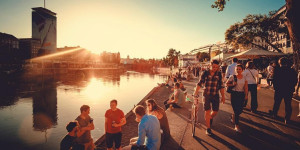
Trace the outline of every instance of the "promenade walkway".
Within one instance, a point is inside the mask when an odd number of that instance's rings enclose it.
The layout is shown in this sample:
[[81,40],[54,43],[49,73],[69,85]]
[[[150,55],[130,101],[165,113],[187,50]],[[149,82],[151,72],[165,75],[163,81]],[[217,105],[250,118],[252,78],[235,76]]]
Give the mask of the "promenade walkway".
[[[226,98],[225,104],[220,104],[220,109],[217,116],[214,119],[212,127],[213,136],[209,136],[205,134],[206,128],[204,124],[204,114],[203,107],[198,114],[200,123],[196,128],[196,137],[192,137],[191,126],[189,119],[189,115],[192,103],[186,103],[183,109],[173,109],[172,111],[166,110],[170,124],[171,132],[173,137],[181,136],[180,140],[177,141],[182,148],[188,150],[213,149],[281,149],[300,149],[300,120],[297,116],[299,112],[299,102],[294,100],[292,102],[293,113],[292,113],[291,124],[286,125],[283,123],[284,109],[284,103],[282,102],[278,115],[282,118],[278,120],[274,120],[269,116],[268,111],[272,109],[273,105],[273,97],[274,91],[262,82],[261,88],[258,91],[258,113],[254,113],[250,112],[250,107],[251,99],[249,99],[248,105],[241,115],[240,122],[241,134],[234,131],[234,126],[230,121],[230,115],[233,113],[228,94]],[[188,82],[185,81],[184,84],[187,89],[189,94],[192,94],[197,80],[195,79]],[[182,125],[182,122],[186,122],[186,126]],[[183,130],[185,133],[178,132]],[[179,122],[179,125],[175,125]]]
[[[212,149],[277,149],[300,150],[300,120],[297,116],[299,112],[299,101],[293,100],[292,105],[293,110],[292,113],[291,124],[286,125],[283,123],[284,109],[284,103],[282,102],[278,115],[282,118],[276,121],[269,116],[268,111],[272,109],[273,105],[273,101],[274,89],[267,87],[265,82],[263,79],[261,87],[258,91],[258,113],[253,113],[249,111],[250,107],[251,99],[249,99],[248,106],[241,115],[240,122],[241,134],[234,131],[234,126],[230,121],[230,116],[233,113],[228,94],[226,98],[225,104],[220,104],[220,109],[217,116],[214,119],[212,128],[213,135],[209,136],[205,134],[206,127],[204,125],[204,111],[199,110],[199,120],[200,124],[196,127],[196,137],[192,137],[190,118],[190,114],[192,103],[187,101],[182,109],[165,110],[169,121],[171,133],[173,140],[172,146],[173,148],[175,143],[179,149],[193,150]],[[127,124],[122,127],[123,132],[122,141],[122,147],[128,145],[130,138],[137,136],[138,124],[135,120],[135,116],[131,111],[126,115],[127,119]],[[159,105],[163,107],[163,101],[167,99],[171,92],[171,88],[164,86],[154,88],[145,98],[140,101],[140,104],[145,106],[145,100],[151,98],[155,99]],[[183,81],[184,84],[188,91],[188,94],[192,94],[198,79],[194,79],[190,81]],[[95,142],[98,146],[98,149],[106,149],[105,144],[105,135]]]

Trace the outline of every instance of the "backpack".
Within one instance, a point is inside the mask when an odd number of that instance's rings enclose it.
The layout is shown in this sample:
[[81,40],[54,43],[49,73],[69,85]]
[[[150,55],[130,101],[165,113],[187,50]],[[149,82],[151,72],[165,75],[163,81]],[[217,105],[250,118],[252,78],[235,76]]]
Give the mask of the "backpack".
[[[233,93],[233,88],[236,86],[227,86],[225,87],[226,91],[226,92],[231,93]],[[236,75],[232,75],[234,76],[234,81],[237,82],[237,76]],[[233,81],[229,82],[232,83],[232,82]]]

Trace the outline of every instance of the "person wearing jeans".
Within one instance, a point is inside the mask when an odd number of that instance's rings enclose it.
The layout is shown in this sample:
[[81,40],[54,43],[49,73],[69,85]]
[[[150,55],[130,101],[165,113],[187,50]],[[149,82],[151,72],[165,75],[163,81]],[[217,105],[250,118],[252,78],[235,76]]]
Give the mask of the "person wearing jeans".
[[241,65],[237,65],[235,69],[237,74],[236,76],[237,80],[237,82],[234,81],[234,75],[230,76],[226,83],[227,86],[234,86],[232,90],[234,91],[231,94],[231,102],[234,114],[232,116],[232,121],[235,125],[235,131],[240,132],[239,123],[239,115],[242,113],[244,101],[248,99],[248,83],[244,75],[242,74],[243,70],[243,66]]
[[[251,95],[251,111],[255,113],[257,110],[258,105],[257,98],[257,87],[259,80],[258,76],[258,72],[255,68],[254,63],[252,61],[248,61],[246,65],[246,69],[244,71],[244,75],[246,79],[248,82],[248,90],[250,91]],[[245,100],[244,107],[247,107],[247,102],[249,101]]]

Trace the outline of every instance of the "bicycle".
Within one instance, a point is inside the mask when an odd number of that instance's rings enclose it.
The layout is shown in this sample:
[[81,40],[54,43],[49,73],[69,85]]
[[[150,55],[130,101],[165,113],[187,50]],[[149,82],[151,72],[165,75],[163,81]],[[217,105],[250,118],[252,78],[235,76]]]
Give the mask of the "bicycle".
[[195,130],[198,119],[197,112],[198,114],[198,107],[197,107],[199,102],[199,98],[198,100],[199,96],[197,95],[194,96],[193,94],[194,100],[194,101],[192,105],[191,116],[192,132],[192,136],[195,137]]

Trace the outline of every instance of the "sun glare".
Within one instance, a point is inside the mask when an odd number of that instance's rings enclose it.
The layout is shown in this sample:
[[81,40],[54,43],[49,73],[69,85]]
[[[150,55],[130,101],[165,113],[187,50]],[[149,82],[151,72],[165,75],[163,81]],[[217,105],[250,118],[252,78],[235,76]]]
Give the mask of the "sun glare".
[[97,78],[91,78],[90,82],[89,83],[83,92],[85,96],[89,98],[90,100],[95,101],[100,100],[104,98],[104,95],[102,94],[106,93],[107,89],[103,86],[101,85],[101,81],[96,79]]

